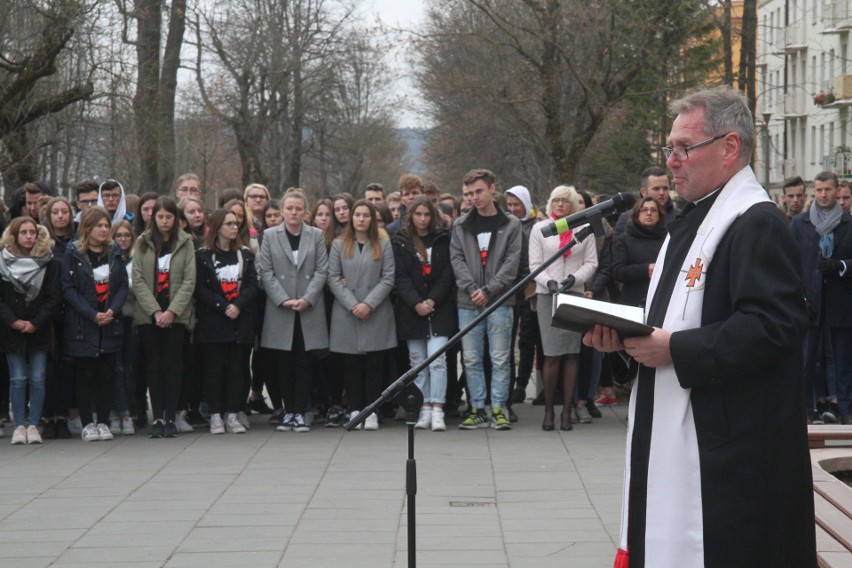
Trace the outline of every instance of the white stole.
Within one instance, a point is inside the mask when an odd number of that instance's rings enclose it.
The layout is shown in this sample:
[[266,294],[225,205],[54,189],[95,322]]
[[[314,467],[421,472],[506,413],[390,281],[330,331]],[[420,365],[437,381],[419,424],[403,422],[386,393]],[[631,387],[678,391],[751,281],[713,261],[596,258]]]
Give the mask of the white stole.
[[[653,417],[649,457],[645,538],[646,565],[656,568],[702,568],[704,564],[701,476],[697,438],[690,400],[691,389],[681,388],[673,364],[656,368],[655,376]],[[671,332],[701,327],[704,289],[708,270],[718,245],[732,223],[754,204],[769,201],[767,193],[757,182],[751,167],[745,166],[723,187],[699,228],[686,257],[670,300],[662,328]],[[642,385],[637,376],[629,406],[627,449],[620,543],[621,548],[627,550],[627,536],[631,451],[637,394]],[[667,237],[658,255],[647,298],[653,298],[659,283],[670,238]]]

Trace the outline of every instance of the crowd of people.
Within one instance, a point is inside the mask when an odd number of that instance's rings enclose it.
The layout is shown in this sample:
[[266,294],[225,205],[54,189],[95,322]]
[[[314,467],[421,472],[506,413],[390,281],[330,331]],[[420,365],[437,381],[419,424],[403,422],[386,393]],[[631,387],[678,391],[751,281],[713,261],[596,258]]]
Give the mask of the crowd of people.
[[[276,200],[261,183],[221,192],[214,208],[207,208],[197,175],[180,175],[168,197],[155,193],[129,194],[117,180],[83,181],[74,188],[74,204],[42,183],[25,184],[12,198],[0,251],[0,348],[9,366],[0,388],[1,417],[11,422],[13,445],[80,435],[84,441],[107,440],[147,427],[150,438],[169,438],[202,426],[214,434],[246,432],[250,413],[264,413],[279,431],[308,432],[313,426],[340,427],[378,397],[390,381],[445,347],[449,338],[481,314],[522,278],[541,266],[572,238],[572,231],[544,238],[542,227],[605,199],[563,184],[553,189],[541,210],[523,185],[502,191],[493,172],[477,168],[463,178],[461,199],[408,173],[399,179],[399,191],[386,195],[381,184],[369,184],[360,198],[344,193],[310,203],[305,191],[293,187]],[[544,432],[556,429],[555,405],[562,405],[559,428],[565,432],[602,416],[596,405],[616,403],[614,383],[628,383],[632,372],[620,357],[599,353],[581,343],[579,334],[550,327],[554,294],[567,293],[643,307],[668,226],[677,218],[666,170],[652,166],[641,174],[636,207],[605,221],[605,234],[582,241],[562,255],[416,376],[425,400],[415,427],[445,431],[448,417],[459,417],[458,428],[508,430],[517,419],[511,404],[525,402],[530,378],[539,371]],[[849,398],[832,369],[830,380],[812,384],[813,419],[845,420]],[[806,350],[842,359],[844,335],[813,332]],[[785,189],[785,211],[806,215],[803,182]],[[375,431],[384,417],[372,413],[360,427]],[[820,310],[832,318],[843,311]]]

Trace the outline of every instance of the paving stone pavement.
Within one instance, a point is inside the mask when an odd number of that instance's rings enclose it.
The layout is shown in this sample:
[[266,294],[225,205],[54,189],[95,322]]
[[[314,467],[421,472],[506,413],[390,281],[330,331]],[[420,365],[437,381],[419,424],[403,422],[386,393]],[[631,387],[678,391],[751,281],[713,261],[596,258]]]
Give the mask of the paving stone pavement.
[[[10,446],[8,437],[0,441],[0,566],[12,568],[122,566],[129,568],[225,567],[407,567],[406,477],[407,435],[405,424],[386,420],[376,433],[314,427],[310,433],[276,432],[262,416],[254,416],[248,434],[215,436],[203,431],[163,440],[149,440],[145,432],[110,442],[48,441],[42,446]],[[509,432],[456,430],[458,419],[448,419],[448,432],[417,431],[414,442],[417,465],[417,566],[559,567],[610,568],[615,550],[621,506],[626,405],[600,408],[605,416],[590,425],[576,425],[572,432],[543,432],[540,427],[543,409],[526,403],[514,406],[521,420]]]

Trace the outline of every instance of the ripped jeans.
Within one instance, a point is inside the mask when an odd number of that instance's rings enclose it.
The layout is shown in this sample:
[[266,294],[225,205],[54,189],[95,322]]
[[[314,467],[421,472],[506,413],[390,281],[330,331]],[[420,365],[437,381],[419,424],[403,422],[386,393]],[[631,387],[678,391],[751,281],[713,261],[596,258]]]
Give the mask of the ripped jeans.
[[[445,400],[447,384],[447,370],[445,353],[444,353],[418,374],[414,382],[424,395],[424,404],[443,404]],[[429,339],[411,340],[407,341],[411,366],[415,367],[447,343],[448,337],[438,337],[430,335]]]

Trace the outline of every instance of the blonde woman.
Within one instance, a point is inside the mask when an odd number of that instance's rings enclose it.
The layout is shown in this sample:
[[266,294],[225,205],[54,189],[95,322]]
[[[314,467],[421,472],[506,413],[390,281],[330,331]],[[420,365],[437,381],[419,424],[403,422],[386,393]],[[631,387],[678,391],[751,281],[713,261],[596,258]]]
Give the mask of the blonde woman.
[[243,195],[243,199],[246,209],[246,220],[252,242],[250,246],[253,252],[257,253],[259,249],[257,241],[258,236],[262,230],[263,216],[263,210],[265,206],[271,199],[270,193],[267,187],[258,183],[251,183],[245,189]]
[[63,346],[65,355],[73,358],[76,396],[84,426],[81,435],[83,441],[113,440],[113,434],[106,423],[113,400],[113,385],[117,354],[121,348],[123,336],[122,311],[128,292],[128,280],[125,264],[119,247],[110,237],[111,216],[104,208],[97,206],[89,209],[82,215],[78,231],[79,239],[69,246],[64,257],[61,279],[62,295],[65,301]]
[[[58,262],[53,262],[53,243],[46,228],[39,225],[30,217],[19,217],[12,220],[0,240],[0,324],[0,348],[6,355],[10,376],[10,394],[15,423],[11,444],[41,444],[42,439],[37,426],[40,420],[45,396],[45,370],[51,340],[52,322],[60,302]],[[29,387],[29,415],[27,424],[27,391]]]
[[[594,276],[598,263],[595,240],[588,238],[565,253],[536,277],[537,313],[544,355],[543,375],[545,400],[545,412],[542,429],[546,431],[554,431],[554,401],[557,383],[561,377],[563,396],[563,408],[560,429],[564,431],[572,430],[571,410],[577,375],[581,336],[576,333],[551,327],[553,292],[554,288],[583,294],[584,284]],[[540,229],[551,220],[536,223],[530,234],[529,249],[529,271],[535,271],[573,237],[572,231],[544,238]],[[581,199],[574,187],[561,185],[552,191],[547,203],[547,215],[554,220],[563,218],[580,208]],[[588,424],[592,420],[585,406],[585,400],[579,400],[577,411],[579,422]]]

